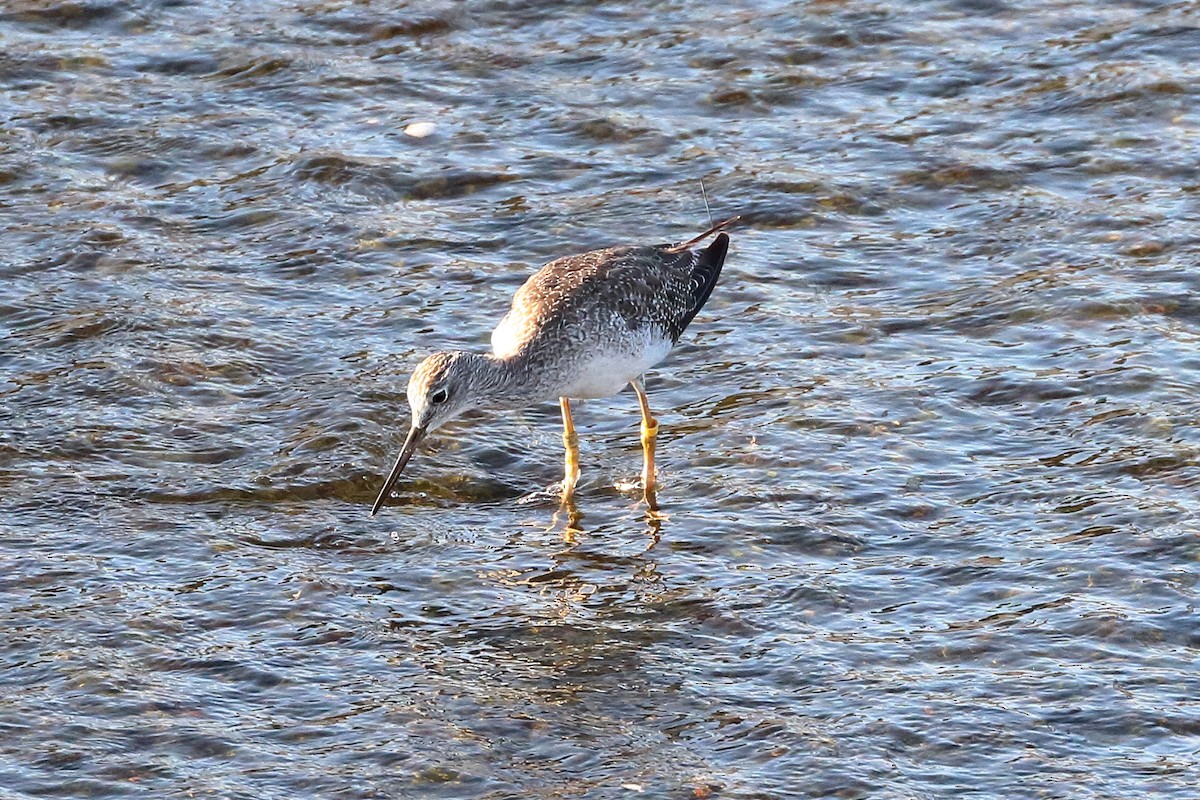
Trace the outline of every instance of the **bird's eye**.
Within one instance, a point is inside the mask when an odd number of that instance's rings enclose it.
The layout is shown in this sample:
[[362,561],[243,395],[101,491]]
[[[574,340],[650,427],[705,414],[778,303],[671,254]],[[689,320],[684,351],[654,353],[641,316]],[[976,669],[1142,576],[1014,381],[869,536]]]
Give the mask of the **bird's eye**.
[[443,403],[447,400],[448,394],[446,389],[442,388],[430,395],[430,401],[434,404],[439,404]]

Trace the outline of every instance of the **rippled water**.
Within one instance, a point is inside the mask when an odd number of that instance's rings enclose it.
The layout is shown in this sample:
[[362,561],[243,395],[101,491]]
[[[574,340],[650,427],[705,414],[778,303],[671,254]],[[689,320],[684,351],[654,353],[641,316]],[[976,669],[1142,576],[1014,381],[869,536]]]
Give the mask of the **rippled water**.
[[[1200,16],[1188,2],[535,3],[151,2],[12,0],[0,6],[0,331],[0,784],[6,797],[663,798],[1193,797],[1200,774],[1200,627],[1196,619],[1200,456],[1198,245]],[[407,372],[430,349],[484,346],[512,291],[545,259],[610,243],[681,240],[706,227],[701,178],[717,215],[743,214],[720,286],[671,359],[649,377],[659,419],[662,522],[648,521],[627,484],[641,467],[632,394],[579,407],[584,471],[578,520],[524,498],[560,477],[557,408],[475,417],[431,439],[384,514],[366,511],[407,426]],[[418,121],[436,126],[422,139],[403,132]]]

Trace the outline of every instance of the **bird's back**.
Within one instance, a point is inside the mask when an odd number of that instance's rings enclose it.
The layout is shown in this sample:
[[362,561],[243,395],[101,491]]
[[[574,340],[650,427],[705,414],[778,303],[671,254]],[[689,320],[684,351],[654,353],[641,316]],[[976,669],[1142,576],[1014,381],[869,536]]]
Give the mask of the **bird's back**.
[[695,251],[668,246],[614,247],[561,258],[548,263],[526,281],[515,294],[509,311],[492,334],[492,346],[496,357],[511,357],[526,349],[549,346],[569,351],[586,342],[587,346],[640,346],[643,341],[661,340],[669,345],[674,343],[707,300],[717,280],[728,249],[729,237],[721,232],[707,249]]

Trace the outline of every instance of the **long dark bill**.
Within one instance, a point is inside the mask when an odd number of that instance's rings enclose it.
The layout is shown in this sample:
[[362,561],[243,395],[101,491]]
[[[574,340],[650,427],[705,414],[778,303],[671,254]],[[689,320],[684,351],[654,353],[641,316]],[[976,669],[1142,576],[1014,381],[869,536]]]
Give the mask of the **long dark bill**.
[[402,449],[389,474],[371,510],[371,517],[375,516],[388,496],[391,490],[398,480],[405,467],[415,452],[418,444],[425,434],[424,430],[413,426],[409,432]]

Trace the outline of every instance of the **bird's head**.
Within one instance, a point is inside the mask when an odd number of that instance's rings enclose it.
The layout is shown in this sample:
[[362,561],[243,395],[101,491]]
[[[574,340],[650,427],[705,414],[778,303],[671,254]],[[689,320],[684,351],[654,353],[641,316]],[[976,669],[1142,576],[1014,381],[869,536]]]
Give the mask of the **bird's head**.
[[408,383],[407,394],[412,415],[411,427],[402,449],[371,511],[372,517],[376,514],[421,441],[427,434],[477,405],[477,391],[480,377],[484,370],[486,357],[463,352],[438,352],[424,359],[415,370]]
[[421,430],[423,434],[431,432],[475,406],[475,379],[479,374],[478,363],[483,357],[463,352],[438,352],[424,359],[412,374],[407,387],[407,395],[412,415],[412,428]]

